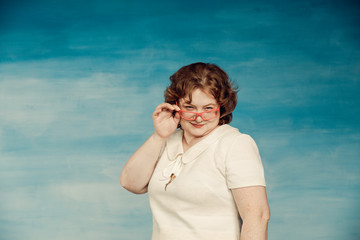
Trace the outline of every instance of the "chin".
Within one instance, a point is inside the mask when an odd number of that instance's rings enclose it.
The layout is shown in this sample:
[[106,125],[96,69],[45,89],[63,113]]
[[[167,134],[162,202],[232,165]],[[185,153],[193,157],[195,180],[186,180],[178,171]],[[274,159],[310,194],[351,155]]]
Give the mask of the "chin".
[[184,131],[186,132],[194,137],[201,137],[205,136],[213,130],[218,126],[218,121],[214,121],[216,122],[206,123],[195,123],[189,122],[183,123],[181,124]]

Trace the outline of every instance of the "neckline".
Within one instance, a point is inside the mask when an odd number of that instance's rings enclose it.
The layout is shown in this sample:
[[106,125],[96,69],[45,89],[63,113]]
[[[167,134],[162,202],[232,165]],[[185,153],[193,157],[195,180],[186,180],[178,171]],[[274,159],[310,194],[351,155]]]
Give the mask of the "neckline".
[[213,142],[217,141],[224,135],[230,132],[237,131],[238,130],[226,124],[220,126],[215,129],[201,140],[189,148],[184,152],[182,144],[183,130],[180,130],[170,138],[167,142],[167,152],[169,160],[174,161],[180,154],[182,157],[182,161],[185,163],[191,162],[193,160],[209,147]]
[[184,154],[190,150],[194,147],[199,144],[207,138],[211,136],[211,134],[219,128],[220,128],[225,125],[219,125],[217,126],[210,132],[204,136],[202,136],[200,140],[196,141],[195,143],[190,146],[185,150],[184,146],[184,142],[186,142],[185,138],[185,134],[184,130],[182,130],[181,145],[182,153]]

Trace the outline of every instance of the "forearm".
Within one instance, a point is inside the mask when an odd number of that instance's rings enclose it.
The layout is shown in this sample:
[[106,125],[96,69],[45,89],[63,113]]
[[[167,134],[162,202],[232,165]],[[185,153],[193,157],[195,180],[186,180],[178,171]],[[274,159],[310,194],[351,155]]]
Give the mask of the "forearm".
[[153,172],[163,144],[165,140],[159,137],[154,133],[129,159],[125,165],[122,171],[120,179],[121,185],[128,190],[134,193],[138,194],[147,192],[147,186],[149,182]]
[[251,218],[244,220],[242,225],[241,232],[241,236],[240,240],[267,240],[268,224],[268,218],[264,217],[253,217],[255,218]]

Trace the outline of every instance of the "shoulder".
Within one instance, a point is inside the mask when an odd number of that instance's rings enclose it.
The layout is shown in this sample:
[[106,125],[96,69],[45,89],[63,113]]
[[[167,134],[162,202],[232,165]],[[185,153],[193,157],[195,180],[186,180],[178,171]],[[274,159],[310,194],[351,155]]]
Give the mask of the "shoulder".
[[166,141],[165,146],[168,156],[170,159],[174,159],[178,154],[182,152],[182,142],[183,130],[179,129],[177,129]]
[[229,149],[233,149],[234,151],[238,151],[242,152],[251,150],[256,152],[258,151],[257,146],[253,138],[249,135],[241,132],[236,128],[229,125],[222,125],[225,127],[222,127],[225,132],[226,129],[226,133],[219,139],[219,147],[220,149],[225,151],[229,151]]
[[183,134],[183,130],[181,129],[177,129],[166,141],[167,144],[171,144],[172,143],[180,141],[178,140],[182,138]]
[[223,142],[230,143],[235,143],[233,142],[242,143],[252,143],[254,142],[253,138],[249,135],[241,132],[236,128],[226,124],[219,127],[222,129],[220,130],[224,132],[224,133],[220,140]]

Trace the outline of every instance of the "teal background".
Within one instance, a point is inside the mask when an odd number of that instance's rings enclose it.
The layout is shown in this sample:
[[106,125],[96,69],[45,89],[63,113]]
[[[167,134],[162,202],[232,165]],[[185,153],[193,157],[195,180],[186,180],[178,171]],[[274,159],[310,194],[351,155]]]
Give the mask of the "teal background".
[[252,136],[258,144],[265,169],[271,214],[269,240],[339,239],[350,240],[360,239],[360,165],[359,82],[360,64],[360,18],[358,1],[187,1],[84,1],[6,0],[0,2],[0,240],[25,239],[29,240],[92,239],[115,240],[150,239],[152,222],[147,195],[133,195],[120,187],[119,178],[122,167],[131,154],[140,146],[153,131],[151,114],[156,105],[163,101],[163,91],[169,82],[168,77],[182,66],[199,61],[216,63],[225,70],[240,88],[238,105],[234,113],[233,126]]

